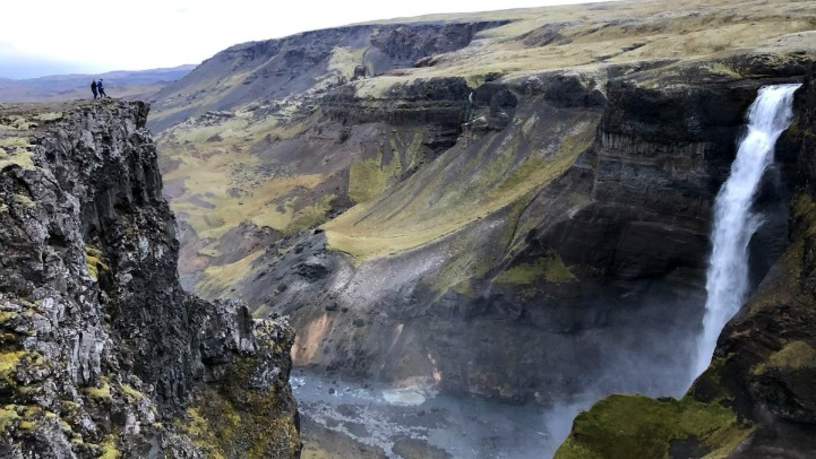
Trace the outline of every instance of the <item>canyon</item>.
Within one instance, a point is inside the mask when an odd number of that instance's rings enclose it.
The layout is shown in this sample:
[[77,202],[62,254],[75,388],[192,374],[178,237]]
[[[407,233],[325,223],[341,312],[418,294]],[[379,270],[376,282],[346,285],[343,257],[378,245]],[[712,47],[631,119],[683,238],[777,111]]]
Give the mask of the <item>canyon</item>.
[[[10,450],[99,457],[112,448],[126,457],[157,453],[188,457],[542,457],[577,458],[806,457],[816,454],[815,355],[812,231],[816,93],[816,1],[684,0],[678,2],[626,1],[380,21],[231,46],[150,96],[151,108],[137,102],[14,104],[0,107],[0,243],[0,304],[5,315],[3,393],[10,397],[0,419]],[[747,133],[750,110],[766,87],[790,87],[790,128],[780,130],[740,214],[739,275],[719,286],[731,308],[717,316],[712,249],[725,246],[717,203]]]

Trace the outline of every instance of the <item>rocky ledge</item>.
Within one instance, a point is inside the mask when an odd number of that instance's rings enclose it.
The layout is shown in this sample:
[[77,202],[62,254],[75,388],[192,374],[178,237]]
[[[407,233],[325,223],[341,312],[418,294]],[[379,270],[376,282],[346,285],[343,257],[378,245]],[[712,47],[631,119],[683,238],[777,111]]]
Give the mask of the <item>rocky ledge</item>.
[[145,127],[148,110],[146,104],[110,101],[46,106],[0,106],[0,363],[0,457],[296,457],[300,450],[298,413],[288,382],[293,334],[287,324],[273,320],[254,321],[244,306],[234,302],[209,303],[187,294],[180,288],[176,273],[178,249],[174,219],[163,197],[155,147]]

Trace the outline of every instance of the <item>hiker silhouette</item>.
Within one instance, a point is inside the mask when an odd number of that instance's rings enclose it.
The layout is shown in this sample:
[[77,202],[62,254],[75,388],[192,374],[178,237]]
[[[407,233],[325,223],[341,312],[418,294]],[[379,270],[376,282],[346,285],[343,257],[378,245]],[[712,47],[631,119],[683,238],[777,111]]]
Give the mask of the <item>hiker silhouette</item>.
[[97,89],[99,93],[100,98],[108,97],[106,93],[105,92],[103,84],[103,79],[99,79],[97,82]]
[[98,96],[97,84],[96,80],[93,80],[90,87],[91,87],[91,92],[92,90],[94,100],[96,100]]

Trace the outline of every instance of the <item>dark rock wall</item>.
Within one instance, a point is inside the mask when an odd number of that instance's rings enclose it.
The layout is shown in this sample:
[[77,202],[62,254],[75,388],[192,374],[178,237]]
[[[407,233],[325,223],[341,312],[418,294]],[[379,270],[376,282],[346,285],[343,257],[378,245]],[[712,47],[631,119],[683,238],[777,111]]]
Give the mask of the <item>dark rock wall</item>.
[[[795,122],[777,144],[777,160],[790,192],[779,195],[789,199],[788,233],[767,239],[782,244],[782,250],[772,255],[772,266],[765,274],[745,307],[722,331],[710,368],[697,379],[687,396],[679,402],[617,397],[606,399],[576,419],[571,436],[556,457],[571,458],[594,452],[603,455],[615,450],[614,445],[623,445],[616,451],[631,457],[666,453],[678,458],[697,457],[712,453],[720,457],[751,458],[780,457],[813,457],[816,453],[816,408],[812,384],[816,379],[816,307],[813,254],[815,219],[812,154],[816,128],[816,80],[811,73],[795,97]],[[710,416],[707,426],[683,424],[689,418],[686,410],[698,412],[698,421]],[[671,409],[660,419],[651,418],[653,413]],[[662,434],[644,436],[645,429]]]
[[[45,107],[15,106],[0,112],[0,119],[37,119],[25,130],[1,132],[6,138],[27,139],[25,150],[17,149],[16,158],[29,155],[32,161],[3,162],[0,177],[0,311],[2,318],[1,446],[4,457],[143,457],[151,455],[206,457],[219,453],[228,457],[291,457],[299,450],[296,409],[288,384],[292,332],[284,325],[273,322],[254,323],[244,306],[234,303],[210,304],[182,292],[176,275],[178,250],[173,217],[163,198],[154,145],[145,128],[148,107],[142,103],[104,102],[61,108],[57,116],[42,118]],[[264,417],[263,422],[248,415],[239,429],[224,425],[219,415],[206,409],[209,403],[219,403],[220,408]],[[230,385],[240,380],[248,385],[238,398]],[[260,436],[251,432],[264,429],[269,422],[277,428]],[[250,407],[242,403],[252,397],[258,404]]]
[[[611,67],[601,74],[554,72],[512,81],[490,81],[471,91],[458,79],[440,79],[392,89],[380,98],[360,99],[340,88],[325,96],[321,105],[328,118],[349,128],[382,119],[395,128],[416,125],[454,132],[453,142],[369,208],[369,214],[399,219],[414,200],[425,200],[438,215],[456,211],[455,190],[479,185],[478,194],[495,193],[490,175],[510,144],[517,165],[567,139],[558,149],[581,144],[577,160],[557,179],[531,191],[511,204],[437,241],[413,250],[357,265],[331,249],[322,230],[277,243],[253,264],[253,274],[235,285],[237,293],[264,313],[290,314],[299,336],[294,353],[298,363],[354,375],[392,380],[422,380],[444,389],[518,401],[548,402],[620,391],[679,395],[688,385],[688,363],[701,324],[711,208],[720,185],[725,180],[743,128],[745,112],[761,85],[785,80],[790,70],[787,65],[736,79],[708,75],[703,65],[689,64],[678,67]],[[779,163],[764,185],[760,204],[768,219],[752,245],[753,273],[757,284],[786,247],[791,176],[796,154],[780,152]],[[580,123],[592,123],[586,139],[578,141],[563,134]],[[366,227],[369,217],[365,214],[354,224]]]

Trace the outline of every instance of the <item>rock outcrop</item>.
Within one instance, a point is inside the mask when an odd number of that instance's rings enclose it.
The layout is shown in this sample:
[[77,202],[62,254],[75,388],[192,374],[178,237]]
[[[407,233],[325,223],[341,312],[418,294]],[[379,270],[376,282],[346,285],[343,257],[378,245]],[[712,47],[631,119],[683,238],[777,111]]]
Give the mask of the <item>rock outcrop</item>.
[[0,345],[0,455],[7,457],[296,457],[300,448],[298,415],[288,382],[293,331],[284,323],[270,320],[254,321],[244,305],[233,302],[209,303],[182,292],[176,275],[178,250],[173,216],[164,200],[155,147],[145,127],[148,110],[146,104],[106,101],[58,106],[10,106],[0,109]]
[[787,197],[790,203],[789,232],[776,238],[785,245],[780,256],[771,257],[774,263],[743,309],[722,332],[710,368],[697,379],[689,393],[681,400],[656,400],[633,396],[613,396],[602,401],[576,419],[571,436],[558,452],[557,458],[622,457],[727,457],[750,458],[781,457],[811,457],[816,455],[816,406],[812,384],[816,379],[816,324],[813,251],[816,217],[813,158],[816,134],[816,78],[811,75],[795,99],[795,122],[777,145],[777,159],[787,166],[785,177],[792,191]]

